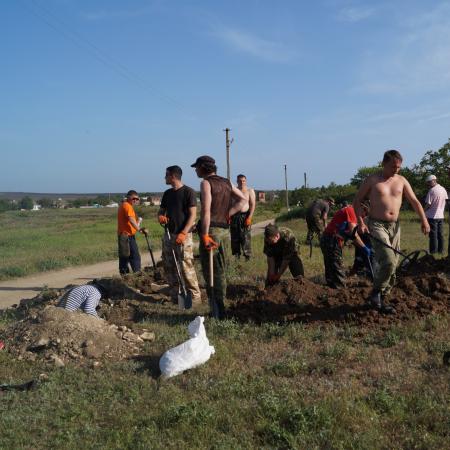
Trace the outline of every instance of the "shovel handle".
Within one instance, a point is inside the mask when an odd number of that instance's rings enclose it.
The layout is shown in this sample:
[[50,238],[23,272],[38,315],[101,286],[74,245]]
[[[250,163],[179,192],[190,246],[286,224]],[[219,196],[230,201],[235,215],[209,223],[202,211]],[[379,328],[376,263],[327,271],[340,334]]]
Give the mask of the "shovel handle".
[[209,285],[211,288],[214,287],[214,274],[213,253],[213,249],[209,250]]
[[151,248],[149,241],[148,236],[147,234],[144,234],[146,241],[147,245],[151,258],[154,270],[156,270],[156,265],[152,249]]

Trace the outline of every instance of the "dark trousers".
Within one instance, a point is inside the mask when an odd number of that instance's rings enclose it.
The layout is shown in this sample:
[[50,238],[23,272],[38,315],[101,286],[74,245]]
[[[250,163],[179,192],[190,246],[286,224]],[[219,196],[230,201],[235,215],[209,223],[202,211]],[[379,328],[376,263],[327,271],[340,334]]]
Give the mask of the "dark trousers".
[[245,226],[245,221],[248,217],[248,213],[247,212],[243,213],[237,213],[231,217],[230,232],[230,241],[231,245],[232,255],[239,256],[241,255],[241,251],[244,256],[248,259],[251,255],[251,231],[250,227]]
[[227,281],[226,278],[226,262],[224,244],[224,239],[229,233],[228,229],[210,227],[209,234],[215,242],[219,245],[218,249],[213,251],[213,288],[210,287],[210,253],[200,241],[199,250],[200,260],[204,279],[206,283],[206,289],[211,313],[214,318],[222,320],[225,316],[225,311],[224,300],[226,296]]
[[[298,254],[294,254],[291,258],[288,266],[291,273],[294,278],[300,276],[304,276],[304,269],[302,261]],[[275,258],[275,269],[277,273],[282,264],[283,260],[282,258]]]
[[141,270],[141,259],[135,236],[129,236],[128,241],[130,252],[129,257],[119,257],[119,270],[120,274],[124,274],[129,273],[129,264],[133,272],[137,272]]
[[342,248],[338,240],[335,236],[323,234],[321,238],[320,244],[323,255],[325,268],[325,274],[326,282],[329,287],[335,288],[344,287],[345,275],[343,261]]
[[429,241],[429,251],[431,254],[436,253],[442,253],[444,248],[443,226],[444,220],[442,219],[433,219],[427,218],[430,226]]

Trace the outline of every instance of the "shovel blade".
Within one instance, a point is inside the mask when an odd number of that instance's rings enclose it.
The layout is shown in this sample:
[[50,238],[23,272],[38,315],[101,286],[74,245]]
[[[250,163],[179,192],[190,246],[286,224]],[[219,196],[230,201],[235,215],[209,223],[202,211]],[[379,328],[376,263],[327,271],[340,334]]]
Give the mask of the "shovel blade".
[[192,307],[192,296],[190,292],[187,292],[185,296],[183,293],[179,293],[178,296],[178,305],[180,309],[191,309]]

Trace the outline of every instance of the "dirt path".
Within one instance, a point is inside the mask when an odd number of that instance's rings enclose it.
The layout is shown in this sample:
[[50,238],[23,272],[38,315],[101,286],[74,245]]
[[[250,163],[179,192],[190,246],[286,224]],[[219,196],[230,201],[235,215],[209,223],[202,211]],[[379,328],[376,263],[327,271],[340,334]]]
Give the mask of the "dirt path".
[[[37,274],[28,277],[0,282],[0,309],[5,308],[18,303],[22,299],[32,298],[46,286],[49,288],[60,289],[70,284],[82,284],[95,278],[106,277],[118,275],[118,259],[94,264],[87,266],[80,266],[67,268],[59,271],[54,271]],[[265,226],[274,220],[272,219],[254,224],[252,228],[252,235],[261,234]],[[144,265],[148,264],[149,259],[148,254],[144,254],[142,259]],[[162,252],[158,251],[154,252],[155,260],[159,260]]]

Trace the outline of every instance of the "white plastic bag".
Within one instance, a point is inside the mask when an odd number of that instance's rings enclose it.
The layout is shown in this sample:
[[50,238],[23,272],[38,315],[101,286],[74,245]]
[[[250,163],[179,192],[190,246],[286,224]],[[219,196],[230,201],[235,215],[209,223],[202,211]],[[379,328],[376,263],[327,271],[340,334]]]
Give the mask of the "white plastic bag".
[[159,365],[163,378],[170,378],[180,374],[186,370],[196,367],[205,363],[215,351],[214,347],[209,345],[204,325],[204,317],[198,316],[188,325],[189,334],[192,338],[185,342],[165,352],[160,359]]

